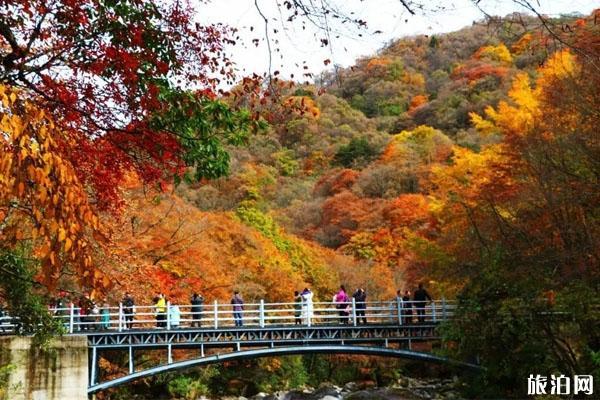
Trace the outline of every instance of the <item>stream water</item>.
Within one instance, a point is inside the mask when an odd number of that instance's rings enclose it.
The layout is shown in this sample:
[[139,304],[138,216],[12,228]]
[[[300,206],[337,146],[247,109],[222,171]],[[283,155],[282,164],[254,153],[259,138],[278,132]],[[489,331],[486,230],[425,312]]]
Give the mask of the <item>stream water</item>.
[[323,383],[317,388],[308,388],[270,393],[259,393],[249,398],[241,397],[223,397],[219,400],[456,400],[461,399],[457,385],[457,381],[445,379],[424,379],[400,378],[393,385],[383,388],[372,387],[371,382],[348,383],[343,387],[336,386],[328,383]]

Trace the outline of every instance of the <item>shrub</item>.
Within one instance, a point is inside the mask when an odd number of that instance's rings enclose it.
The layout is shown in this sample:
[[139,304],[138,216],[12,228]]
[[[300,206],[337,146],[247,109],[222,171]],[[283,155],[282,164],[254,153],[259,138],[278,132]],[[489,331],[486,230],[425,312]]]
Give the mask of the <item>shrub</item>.
[[281,150],[272,154],[272,157],[275,162],[275,165],[279,172],[284,176],[292,176],[296,174],[299,169],[299,162],[295,159],[292,151],[288,149],[284,149],[286,150]]
[[356,185],[361,194],[367,197],[376,198],[391,198],[403,193],[416,193],[419,187],[417,175],[409,170],[404,171],[399,169],[394,165],[376,164],[364,170],[361,174]]
[[194,400],[200,396],[209,394],[210,391],[207,385],[204,384],[199,381],[187,376],[178,376],[168,382],[167,386],[167,390],[170,395],[179,398],[183,398],[187,400]]

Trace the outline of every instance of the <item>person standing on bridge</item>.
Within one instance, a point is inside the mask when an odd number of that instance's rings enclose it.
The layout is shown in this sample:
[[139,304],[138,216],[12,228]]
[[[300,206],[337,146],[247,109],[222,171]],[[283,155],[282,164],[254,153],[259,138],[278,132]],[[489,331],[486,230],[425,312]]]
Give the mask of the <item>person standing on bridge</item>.
[[172,329],[178,329],[180,325],[181,317],[181,312],[179,306],[175,304],[176,305],[169,305],[168,313],[168,317],[171,330]]
[[305,288],[301,294],[302,302],[302,319],[306,325],[312,325],[313,309],[313,294],[309,288]]
[[428,292],[423,288],[423,284],[420,283],[417,290],[414,292],[414,296],[413,298],[419,322],[425,322],[425,308],[427,301],[431,302],[432,299]]
[[354,301],[355,299],[356,313],[357,323],[360,324],[361,319],[366,326],[367,320],[365,315],[366,305],[366,298],[367,296],[365,290],[359,287],[353,295]]
[[298,291],[294,291],[294,311],[295,325],[301,325],[302,323],[302,297]]
[[107,300],[105,298],[102,302],[102,306],[100,311],[101,319],[101,329],[106,330],[110,329],[110,306]]
[[191,305],[191,309],[192,317],[191,327],[195,326],[200,327],[201,325],[201,320],[202,316],[204,299],[203,296],[198,294],[199,293],[194,293],[190,301]]
[[135,303],[133,298],[129,292],[126,292],[124,297],[122,301],[123,314],[125,322],[125,329],[132,329],[135,309]]
[[160,328],[166,327],[166,322],[165,324],[167,308],[166,307],[166,299],[164,294],[160,293],[155,299],[156,324],[157,327]]
[[92,312],[95,305],[87,293],[79,299],[80,316],[81,330],[90,330],[94,328],[94,316]]
[[243,318],[244,302],[241,296],[238,291],[235,291],[233,296],[231,300],[231,303],[233,307],[233,314],[236,327],[243,327]]
[[402,298],[402,312],[404,316],[402,321],[406,324],[408,324],[412,323],[412,311],[413,305],[411,301],[410,294],[410,290],[405,290],[404,296]]
[[344,285],[340,285],[340,289],[334,298],[334,302],[336,303],[336,307],[339,311],[340,321],[341,324],[345,324],[349,323],[349,313],[350,305],[348,304],[350,300],[346,292]]
[[61,291],[57,300],[55,304],[56,310],[56,314],[61,322],[62,322],[65,328],[68,328],[69,324],[69,315],[70,313],[68,300],[65,292]]

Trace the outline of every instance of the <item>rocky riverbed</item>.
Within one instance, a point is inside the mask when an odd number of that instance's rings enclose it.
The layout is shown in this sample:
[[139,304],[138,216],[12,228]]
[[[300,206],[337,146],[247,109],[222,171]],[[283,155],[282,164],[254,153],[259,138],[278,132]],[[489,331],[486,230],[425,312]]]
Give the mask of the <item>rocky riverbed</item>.
[[382,388],[376,387],[373,381],[351,382],[342,387],[326,383],[321,384],[317,389],[309,387],[302,389],[278,392],[270,394],[260,393],[249,398],[241,397],[224,397],[220,400],[456,400],[461,399],[456,380],[426,379],[416,379],[403,377],[397,380],[393,385]]

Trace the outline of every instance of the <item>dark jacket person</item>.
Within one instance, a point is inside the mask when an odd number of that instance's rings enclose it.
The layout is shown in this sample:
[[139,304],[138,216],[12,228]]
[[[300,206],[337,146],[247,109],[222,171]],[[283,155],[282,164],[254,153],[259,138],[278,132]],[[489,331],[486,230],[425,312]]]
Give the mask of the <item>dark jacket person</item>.
[[366,300],[367,296],[365,290],[359,287],[353,295],[354,301],[355,299],[356,313],[357,323],[361,322],[366,325],[367,321],[365,313],[366,305]]
[[423,288],[423,284],[419,284],[418,289],[414,293],[413,299],[416,310],[418,317],[418,322],[425,322],[425,307],[427,302],[432,300],[432,299],[428,292]]
[[201,321],[203,309],[204,300],[203,296],[196,293],[194,293],[190,301],[191,305],[192,318],[191,327],[195,326],[200,327],[201,325]]

